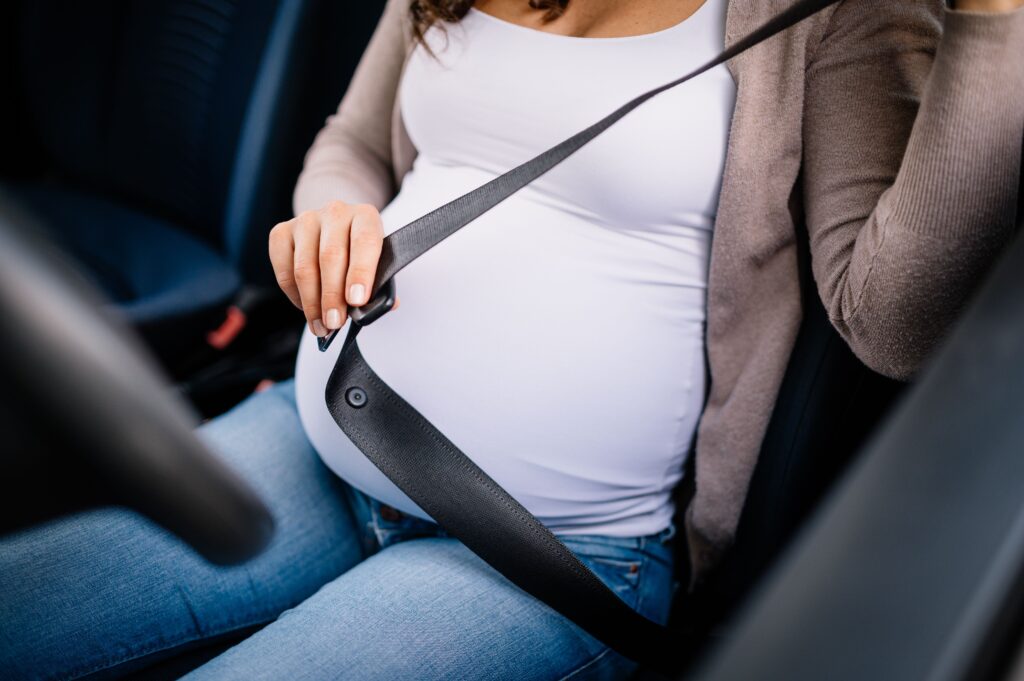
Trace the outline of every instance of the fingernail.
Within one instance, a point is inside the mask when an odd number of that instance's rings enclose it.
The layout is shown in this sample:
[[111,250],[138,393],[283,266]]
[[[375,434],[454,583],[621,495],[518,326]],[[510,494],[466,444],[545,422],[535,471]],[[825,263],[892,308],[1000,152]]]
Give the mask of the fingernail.
[[325,316],[326,328],[333,330],[340,328],[341,324],[341,315],[339,310],[335,308],[331,308],[327,312]]
[[354,284],[350,287],[349,296],[349,303],[353,305],[361,305],[365,303],[365,297],[366,293],[365,288],[362,284]]
[[322,337],[327,335],[327,330],[319,319],[311,321],[312,332],[317,336]]

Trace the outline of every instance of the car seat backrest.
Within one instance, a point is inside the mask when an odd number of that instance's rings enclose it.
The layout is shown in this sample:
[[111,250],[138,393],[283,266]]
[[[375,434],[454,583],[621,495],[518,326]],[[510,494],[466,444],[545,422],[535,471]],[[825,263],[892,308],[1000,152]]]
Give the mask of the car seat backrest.
[[25,3],[22,7],[19,59],[31,117],[56,173],[63,179],[122,197],[217,241],[236,146],[266,40],[280,3],[231,0],[96,0],[92,2],[52,1]]
[[326,117],[336,107],[382,11],[384,2],[344,3],[331,0],[93,0],[21,0],[0,13],[18,26],[3,32],[18,44],[7,49],[0,83],[18,104],[0,120],[19,124],[41,154],[35,154],[19,139],[20,160],[4,163],[5,175],[15,166],[41,166],[59,182],[76,186],[169,220],[216,247],[251,280],[273,282],[265,253],[265,236],[274,223],[291,217],[291,194],[306,150]]

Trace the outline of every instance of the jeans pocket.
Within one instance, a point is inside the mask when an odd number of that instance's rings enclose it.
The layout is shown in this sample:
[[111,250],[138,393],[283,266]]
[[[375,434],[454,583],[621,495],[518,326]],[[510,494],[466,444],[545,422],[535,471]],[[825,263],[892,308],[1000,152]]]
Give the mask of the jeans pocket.
[[640,583],[643,559],[612,558],[601,556],[590,556],[580,555],[581,561],[590,568],[601,581],[619,596],[632,603],[633,597]]

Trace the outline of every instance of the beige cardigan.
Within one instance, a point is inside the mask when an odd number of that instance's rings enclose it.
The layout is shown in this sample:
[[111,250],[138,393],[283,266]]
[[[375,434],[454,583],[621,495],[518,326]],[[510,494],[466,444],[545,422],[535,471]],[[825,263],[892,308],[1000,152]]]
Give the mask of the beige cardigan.
[[[801,321],[801,292],[797,263],[797,234],[808,233],[816,287],[835,326],[861,360],[876,371],[900,379],[909,379],[941,337],[1012,230],[1024,119],[1024,9],[999,16],[947,11],[940,0],[845,0],[729,63],[738,88],[713,239],[708,292],[707,348],[711,385],[696,444],[696,493],[685,517],[694,575],[704,576],[731,543],[762,440]],[[317,208],[334,199],[384,206],[393,198],[416,153],[402,125],[395,93],[411,45],[406,0],[391,0],[340,107],[316,138],[295,191],[295,212]],[[725,40],[735,41],[794,0],[730,0]]]

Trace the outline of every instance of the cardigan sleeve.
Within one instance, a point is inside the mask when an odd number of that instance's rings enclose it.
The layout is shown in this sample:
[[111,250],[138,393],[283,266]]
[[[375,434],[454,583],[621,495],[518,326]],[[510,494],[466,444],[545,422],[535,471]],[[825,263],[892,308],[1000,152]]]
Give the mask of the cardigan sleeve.
[[393,197],[395,190],[392,168],[391,137],[391,119],[406,51],[408,0],[388,0],[382,16],[336,113],[329,117],[308,151],[293,196],[293,208],[296,215],[304,211],[318,209],[332,200],[342,200],[348,203],[368,203],[380,209]]
[[1024,9],[1000,15],[945,10],[938,0],[848,0],[839,5],[808,67],[805,93],[803,195],[815,282],[833,324],[858,356],[871,368],[894,378],[909,379],[943,335],[1012,234],[1024,130]]

